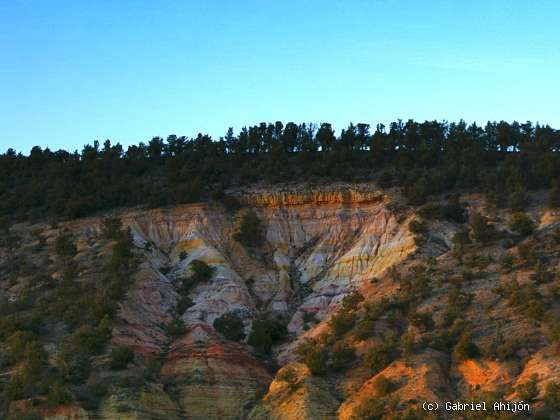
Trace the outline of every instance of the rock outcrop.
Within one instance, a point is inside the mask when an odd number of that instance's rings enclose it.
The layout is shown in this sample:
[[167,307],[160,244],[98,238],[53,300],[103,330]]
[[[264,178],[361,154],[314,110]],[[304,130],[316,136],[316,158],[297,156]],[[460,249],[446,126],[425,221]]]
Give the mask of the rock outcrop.
[[[267,393],[253,410],[248,418],[255,420],[262,420],[269,419],[274,420],[307,419],[315,418],[326,419],[337,419],[336,412],[339,402],[332,394],[332,385],[325,379],[311,376],[309,371],[303,364],[295,363],[286,366],[277,373],[276,379],[271,383]],[[291,376],[284,379],[289,368]]]
[[[335,185],[318,187],[252,188],[233,193],[245,207],[232,211],[217,203],[191,204],[170,208],[125,210],[115,213],[132,233],[137,266],[111,322],[112,339],[104,354],[93,357],[97,378],[109,386],[97,409],[86,410],[76,401],[41,411],[47,418],[158,419],[353,419],[361,407],[378,400],[398,411],[417,406],[419,401],[449,401],[496,393],[506,400],[518,399],[520,386],[534,380],[541,400],[549,383],[560,381],[558,350],[551,343],[554,325],[547,323],[557,315],[559,250],[558,216],[537,206],[528,210],[532,218],[541,221],[533,238],[525,240],[510,233],[507,210],[492,214],[495,231],[509,240],[481,245],[467,242],[459,251],[452,240],[459,226],[449,219],[425,221],[424,234],[412,234],[409,225],[419,214],[401,204],[398,198],[369,185]],[[76,241],[80,276],[92,276],[103,270],[96,263],[111,252],[109,241],[100,239],[102,216],[69,222],[44,230],[43,235],[51,249],[57,235],[66,228]],[[282,320],[288,335],[273,345],[271,354],[261,354],[247,341],[255,320],[264,318]],[[330,322],[341,309],[344,297],[359,290],[366,302],[355,305],[355,327],[368,311],[373,318],[361,335],[352,327],[336,335]],[[299,344],[314,338],[328,349],[328,373],[312,376],[296,352]],[[234,238],[247,211],[255,211],[263,226],[264,244],[256,249],[243,245]],[[245,337],[238,342],[228,340],[214,329],[214,320],[227,313],[234,313],[242,320]],[[528,299],[542,297],[547,305],[524,308],[524,296],[514,301],[499,289],[513,279],[526,288]],[[191,262],[201,260],[213,268],[210,278],[182,290],[179,285],[192,274]],[[135,361],[119,371],[109,368],[109,351],[117,346],[132,349]],[[340,369],[333,368],[332,355],[335,344],[352,347],[351,362]],[[384,341],[393,343],[393,352],[377,359],[368,352]],[[24,290],[29,278],[1,291],[13,301]],[[464,206],[472,212],[484,210],[479,196],[466,196]],[[541,258],[533,263],[521,255],[523,244],[534,248]],[[453,347],[465,336],[471,341],[459,359]],[[172,334],[168,327],[177,321],[187,330],[183,336]],[[56,359],[56,336],[47,345],[52,360]],[[384,395],[379,395],[379,380],[389,383]],[[61,281],[61,272],[50,275],[54,285]],[[179,314],[177,304],[183,298],[184,309]],[[38,266],[43,262],[33,255],[32,263]],[[27,409],[25,400],[17,403]],[[62,322],[57,328],[64,334]]]
[[173,343],[164,361],[162,372],[162,379],[181,407],[185,416],[190,419],[229,418],[234,419],[247,417],[248,410],[260,397],[270,382],[271,376],[265,365],[259,360],[250,354],[246,346],[222,339],[211,327],[204,324],[198,324],[191,327],[191,331],[184,337]]
[[[142,266],[134,288],[122,306],[119,317],[122,321],[114,331],[113,343],[130,346],[140,353],[153,354],[163,351],[166,344],[170,345],[161,374],[173,390],[174,399],[188,418],[242,418],[270,384],[271,376],[262,362],[252,356],[247,346],[224,341],[213,331],[212,322],[226,312],[236,312],[245,319],[247,333],[252,319],[260,313],[276,313],[289,319],[288,329],[294,338],[276,350],[280,363],[293,357],[293,349],[299,338],[313,334],[313,328],[304,331],[303,313],[312,313],[320,324],[339,308],[341,299],[351,290],[359,289],[364,281],[377,276],[387,268],[403,259],[416,248],[406,225],[407,213],[390,209],[390,198],[376,191],[354,191],[342,187],[337,190],[301,193],[283,191],[271,193],[246,192],[242,197],[244,202],[254,208],[265,227],[266,246],[264,252],[256,256],[232,239],[244,211],[230,215],[217,205],[190,205],[167,209],[129,212],[120,217],[131,228],[137,246],[143,248],[147,263]],[[176,297],[171,282],[187,275],[190,262],[196,259],[204,261],[216,270],[210,282],[196,286],[191,293],[193,305],[181,316],[190,332],[185,338],[172,343],[166,343],[161,326],[169,321],[169,314]],[[312,380],[305,388],[302,399],[313,402],[322,393]]]

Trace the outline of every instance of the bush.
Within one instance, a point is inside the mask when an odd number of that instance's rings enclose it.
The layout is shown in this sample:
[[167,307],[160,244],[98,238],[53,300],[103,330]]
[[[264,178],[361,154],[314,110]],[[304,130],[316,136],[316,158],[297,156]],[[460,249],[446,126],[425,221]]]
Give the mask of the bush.
[[496,355],[498,359],[502,360],[506,360],[516,354],[517,348],[517,343],[513,342],[504,342],[506,343],[499,344],[496,349]]
[[185,335],[187,331],[186,327],[184,323],[181,319],[173,319],[165,328],[165,333],[172,338],[179,338]]
[[456,345],[454,346],[453,353],[456,359],[460,361],[475,358],[480,356],[480,350],[472,340],[471,334],[465,331],[460,337]]
[[69,234],[60,234],[55,240],[55,251],[58,256],[62,258],[71,258],[75,256],[77,252],[77,249]]
[[117,240],[121,231],[122,227],[122,222],[119,218],[115,217],[108,217],[103,219],[102,226],[102,234],[106,239]]
[[444,204],[428,203],[419,210],[419,214],[423,217],[432,220],[446,220],[461,224],[467,221],[466,209],[457,201],[451,201]]
[[554,408],[560,409],[560,382],[549,382],[546,386],[545,391],[544,400],[546,404]]
[[427,267],[423,265],[418,265],[412,268],[412,272],[401,279],[400,283],[401,301],[395,304],[394,306],[400,305],[403,310],[407,311],[411,302],[416,301],[429,295],[431,291],[430,278],[427,271]]
[[0,247],[5,247],[12,253],[18,248],[21,242],[21,238],[17,235],[11,232],[8,226],[4,226],[4,228],[0,228]]
[[522,190],[517,190],[512,193],[508,196],[507,203],[509,208],[514,211],[519,212],[523,211],[528,206],[529,202],[529,198],[526,192]]
[[375,330],[375,324],[377,320],[383,311],[383,306],[379,304],[366,303],[364,306],[365,311],[361,319],[357,322],[356,329],[356,334],[361,340],[365,339],[374,334]]
[[12,376],[10,382],[6,385],[5,394],[9,400],[14,400],[28,398],[40,391],[41,382],[47,362],[48,355],[38,341],[32,341],[27,343],[23,352],[22,363],[23,361],[23,369],[19,370],[16,374]]
[[348,311],[353,311],[357,309],[357,307],[364,299],[363,295],[359,292],[357,291],[353,291],[353,292],[345,296],[342,301],[342,306],[343,310]]
[[529,317],[536,320],[541,319],[544,314],[546,308],[542,296],[534,284],[528,283],[520,285],[514,280],[494,290],[507,299],[509,304],[520,309]]
[[187,296],[185,296],[181,295],[177,303],[176,310],[177,315],[180,316],[184,314],[186,310],[194,304],[191,298]]
[[181,288],[180,292],[184,296],[197,284],[209,281],[212,277],[215,269],[202,260],[193,260],[189,265],[191,275],[187,277],[182,279]]
[[341,337],[343,335],[347,332],[351,330],[354,325],[356,319],[356,315],[355,313],[343,310],[341,310],[334,314],[328,322],[328,323],[333,332],[337,337]]
[[408,204],[412,206],[418,206],[424,204],[429,193],[429,189],[424,178],[410,184],[405,186],[404,190],[404,194],[408,201]]
[[95,377],[91,376],[87,381],[85,388],[83,388],[78,392],[77,396],[83,408],[87,410],[93,410],[97,409],[100,403],[107,392],[107,386],[97,381]]
[[70,337],[70,341],[76,351],[86,355],[92,355],[100,353],[102,351],[105,344],[111,335],[111,331],[108,325],[108,315],[102,319],[99,325],[95,327],[88,325],[84,325],[78,328]]
[[368,419],[375,420],[383,418],[387,412],[385,408],[385,404],[382,400],[371,398],[364,403],[359,406],[354,410],[352,418],[359,419]]
[[229,213],[235,213],[240,210],[243,206],[243,205],[240,200],[233,196],[227,195],[222,198],[221,202],[225,210]]
[[513,231],[524,237],[525,237],[533,233],[535,229],[535,224],[531,218],[527,214],[520,212],[518,212],[513,214],[512,218],[508,227]]
[[269,354],[272,349],[272,345],[283,338],[287,335],[287,329],[285,325],[278,320],[270,319],[264,319],[260,320],[255,320],[253,323],[251,332],[248,339],[248,343],[254,347],[258,351],[265,354]]
[[430,314],[426,312],[413,312],[409,317],[410,323],[414,326],[418,328],[423,331],[428,331],[434,328],[434,322]]
[[134,359],[134,352],[130,348],[122,346],[123,347],[117,347],[111,350],[111,360],[110,365],[111,369],[116,370],[120,370],[126,368]]
[[11,412],[9,416],[8,416],[6,420],[43,420],[43,416],[42,416],[37,412],[32,410],[28,411],[14,410],[16,411]]
[[388,379],[385,376],[381,375],[380,376],[376,378],[373,384],[374,389],[377,396],[380,397],[384,397],[386,396],[394,390],[395,386],[392,381]]
[[524,242],[519,244],[517,249],[519,257],[526,262],[533,264],[534,263],[537,256],[532,244],[528,242]]
[[112,246],[112,253],[111,258],[108,264],[108,267],[111,272],[120,274],[122,275],[131,268],[132,252],[133,246],[134,244],[132,234],[129,227],[127,230],[118,232],[114,237],[115,242]]
[[455,245],[459,247],[461,247],[471,243],[469,229],[465,226],[460,226],[454,235],[452,240]]
[[549,333],[551,341],[556,345],[560,345],[560,321],[554,320],[549,322],[549,329],[550,333]]
[[428,232],[428,228],[427,223],[423,220],[417,219],[413,219],[409,224],[409,231],[414,234],[417,235],[423,235]]
[[416,342],[414,334],[411,332],[407,332],[401,336],[399,345],[401,353],[403,357],[407,358],[413,355],[416,347]]
[[538,397],[539,392],[537,384],[537,379],[535,375],[529,381],[516,387],[516,392],[521,400],[526,401],[532,401]]
[[216,331],[223,335],[226,339],[234,341],[239,341],[245,338],[244,327],[243,321],[239,316],[234,313],[227,313],[215,319],[213,325]]
[[461,274],[462,281],[465,282],[471,282],[474,278],[474,273],[470,270],[463,270]]
[[86,197],[88,196],[75,199],[71,199],[66,203],[66,207],[63,214],[66,218],[73,219],[82,217],[95,209],[96,205],[95,199],[92,197]]
[[198,283],[205,282],[210,280],[214,272],[214,268],[210,266],[205,262],[200,260],[193,260],[189,265],[192,273],[191,278],[192,282],[196,284]]
[[8,383],[5,384],[2,389],[3,393],[9,402],[10,401],[19,400],[31,396],[32,388],[32,384],[22,379],[21,374],[16,374],[11,377]]
[[532,299],[527,302],[526,306],[525,311],[528,317],[535,320],[539,320],[543,317],[545,310],[545,306],[542,300],[536,299]]
[[512,255],[506,255],[502,258],[501,262],[502,268],[503,268],[507,270],[511,269],[513,266],[514,260]]
[[23,359],[25,347],[30,343],[36,340],[36,335],[28,331],[16,331],[10,335],[6,341],[7,346],[8,350],[5,355],[7,361],[12,364],[19,362]]
[[72,401],[72,398],[70,394],[64,387],[60,382],[56,382],[51,388],[47,396],[47,400],[50,406],[56,406],[61,405],[66,404]]
[[545,284],[551,282],[555,279],[555,274],[546,270],[545,266],[542,264],[538,264],[536,269],[534,273],[529,278],[537,284]]
[[24,372],[32,376],[38,376],[46,365],[48,359],[48,355],[39,341],[33,341],[25,345],[24,355],[23,360],[25,365]]
[[338,371],[343,369],[349,366],[356,358],[356,352],[354,348],[350,346],[346,343],[342,341],[337,341],[334,345],[332,349],[331,358],[331,365],[334,371]]
[[396,355],[396,345],[393,339],[389,338],[381,343],[377,344],[368,350],[366,354],[365,359],[367,364],[373,371],[374,374],[382,370],[387,366],[395,359]]
[[471,227],[473,232],[474,239],[478,242],[482,244],[486,244],[490,242],[494,237],[496,233],[494,226],[490,224],[487,218],[478,213],[474,213],[472,217]]
[[469,305],[472,298],[472,295],[465,293],[461,291],[460,287],[455,286],[450,289],[447,298],[447,306],[446,311],[452,310],[451,311],[455,310],[460,311],[464,309]]
[[392,173],[390,172],[384,171],[386,172],[381,173],[378,179],[378,183],[381,188],[385,189],[389,188],[393,185],[394,179]]
[[457,223],[461,224],[467,222],[467,212],[463,206],[457,202],[451,202],[444,205],[442,209],[442,215],[444,219]]
[[193,203],[200,200],[203,188],[202,184],[199,178],[195,178],[189,182],[180,183],[174,186],[174,195],[171,197],[158,187],[153,193],[154,195],[153,203],[156,207],[166,205],[171,199],[178,203]]
[[445,210],[446,205],[441,203],[428,202],[428,203],[421,207],[417,212],[424,218],[430,220],[436,220],[445,219],[445,214],[444,208]]
[[288,383],[292,389],[295,385],[296,385],[298,378],[296,370],[294,368],[290,366],[286,366],[279,372],[276,378],[280,381]]
[[102,383],[98,382],[94,376],[91,376],[88,380],[86,384],[86,387],[88,391],[89,392],[97,397],[103,397],[107,392],[107,386],[103,385]]
[[548,207],[552,209],[556,209],[560,208],[560,184],[557,183],[551,190],[550,193],[548,200]]
[[76,351],[71,344],[65,344],[57,355],[56,364],[57,369],[61,376],[65,381],[77,384],[78,383],[83,383],[89,376],[91,369],[91,363],[89,355],[82,354]]
[[234,234],[234,239],[247,247],[260,247],[264,242],[264,230],[261,221],[255,212],[251,210],[244,215],[242,219],[239,231]]
[[309,369],[312,375],[324,375],[327,371],[328,354],[325,347],[314,340],[307,340],[299,345],[296,351],[301,360]]
[[318,321],[314,312],[309,312],[305,311],[307,312],[303,312],[303,320],[304,324],[313,323],[317,323]]
[[551,235],[554,242],[555,242],[558,244],[560,244],[560,227],[556,227],[558,228],[555,228]]

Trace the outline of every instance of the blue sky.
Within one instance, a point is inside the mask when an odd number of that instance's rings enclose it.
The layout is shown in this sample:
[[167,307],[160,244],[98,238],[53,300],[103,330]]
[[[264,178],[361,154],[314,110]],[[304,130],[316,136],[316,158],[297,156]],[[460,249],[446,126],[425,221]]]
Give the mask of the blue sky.
[[222,136],[230,125],[237,129],[260,121],[331,122],[338,131],[351,121],[375,124],[401,118],[478,121],[499,120],[539,121],[560,128],[560,24],[560,3],[556,1],[437,1],[371,0],[319,1],[293,0],[277,1],[210,0],[192,1],[102,1],[0,0],[0,153],[11,147],[26,154],[33,145],[80,150],[85,143],[108,139],[126,145],[170,134],[194,136],[199,132]]

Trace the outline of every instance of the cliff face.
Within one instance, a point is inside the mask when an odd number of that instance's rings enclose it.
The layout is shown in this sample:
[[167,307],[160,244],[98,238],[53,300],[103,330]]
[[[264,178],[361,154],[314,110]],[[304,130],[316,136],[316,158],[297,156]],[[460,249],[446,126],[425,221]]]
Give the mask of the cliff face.
[[271,375],[262,362],[250,354],[246,346],[224,340],[209,326],[201,323],[192,326],[190,332],[184,337],[173,343],[163,365],[162,372],[162,379],[181,407],[184,415],[194,419],[219,418],[242,418],[246,416],[248,407],[256,402],[263,390],[271,381]]
[[[270,385],[267,393],[250,414],[249,418],[254,420],[261,419],[271,419],[278,420],[318,418],[323,419],[337,419],[336,412],[339,402],[332,392],[332,385],[324,378],[313,377],[305,366],[299,363],[288,366],[296,374],[290,383],[276,378]],[[279,379],[286,371],[287,367],[278,371]]]
[[[531,283],[536,269],[519,259],[515,245],[466,245],[459,256],[451,247],[458,224],[440,220],[430,221],[420,239],[410,232],[409,223],[419,215],[395,198],[369,185],[336,185],[319,188],[253,189],[237,192],[244,209],[230,212],[217,203],[186,205],[162,209],[122,211],[117,215],[134,236],[134,252],[140,262],[113,321],[110,347],[123,346],[133,349],[137,360],[122,373],[107,373],[107,355],[97,357],[93,365],[102,373],[100,377],[111,385],[97,408],[87,411],[75,404],[64,409],[43,412],[47,418],[190,418],[273,419],[356,418],[363,405],[374,400],[383,401],[397,411],[423,400],[438,401],[469,398],[479,392],[499,392],[509,399],[518,398],[516,388],[536,378],[541,399],[548,383],[560,380],[558,352],[550,342],[546,325],[536,325],[498,295],[497,288],[515,278],[520,284]],[[347,344],[355,350],[355,360],[342,369],[316,376],[300,361],[295,348],[310,339],[323,340],[331,350],[335,342]],[[356,290],[365,298],[355,318],[361,321],[374,305],[386,305],[386,313],[379,313],[364,336],[352,330],[333,337],[331,319],[341,310],[343,298]],[[95,257],[108,251],[99,245],[102,217],[70,221],[57,229],[68,229],[77,241],[78,256],[88,272],[95,272]],[[258,354],[246,341],[255,320],[265,317],[280,319],[287,326],[288,336],[273,346],[271,355]],[[535,238],[547,259],[545,268],[551,271],[560,266],[558,250],[548,239],[559,223],[558,217],[536,205],[529,214],[540,223]],[[182,314],[176,314],[180,281],[189,276],[193,260],[204,261],[214,269],[211,279],[194,285],[187,294],[192,303]],[[263,223],[265,242],[259,249],[247,248],[234,239],[243,216],[251,208]],[[246,338],[238,342],[229,341],[213,329],[214,319],[232,311],[242,319]],[[452,351],[454,330],[467,325],[480,352],[458,361]],[[385,341],[400,340],[411,336],[409,345],[400,341],[399,355],[390,355],[382,366],[373,368],[372,348]],[[406,286],[405,276],[419,276],[423,269],[427,273],[421,290],[415,285],[412,302],[386,304]],[[547,300],[549,316],[556,316],[555,296],[549,280],[537,288]],[[169,333],[168,326],[178,315],[187,332],[179,337]],[[506,230],[510,215],[503,210],[492,219],[496,229]],[[425,325],[410,321],[412,312],[429,313],[432,320]],[[465,205],[470,213],[482,210],[478,197],[467,197]],[[514,349],[499,360],[495,355],[500,345]],[[379,381],[388,381],[390,390],[379,391]],[[454,308],[460,313],[459,321],[451,316]],[[514,261],[504,269],[503,260]],[[48,233],[51,243],[57,232]],[[525,341],[533,347],[522,348]],[[18,293],[15,285],[9,293]]]
[[[340,307],[341,299],[352,290],[359,289],[363,283],[377,276],[388,267],[402,260],[416,248],[407,227],[407,212],[390,209],[391,199],[376,191],[362,191],[343,188],[311,191],[244,192],[239,198],[256,211],[265,228],[266,246],[258,256],[232,239],[244,212],[229,213],[216,205],[187,205],[170,209],[132,211],[120,215],[124,225],[131,228],[136,246],[142,250],[144,260],[136,276],[134,286],[121,306],[113,332],[112,344],[130,347],[139,354],[150,356],[163,355],[162,380],[177,407],[189,418],[243,418],[264,393],[273,378],[262,360],[254,357],[249,346],[224,340],[212,328],[213,321],[224,313],[235,312],[243,316],[248,334],[253,319],[265,313],[278,315],[288,320],[289,341],[273,350],[280,364],[294,358],[293,349],[302,337],[312,336],[324,326],[324,321]],[[172,280],[188,275],[190,261],[203,260],[216,269],[211,281],[196,286],[190,294],[194,304],[181,316],[189,332],[184,338],[174,341],[165,336],[162,326],[169,322],[177,297]],[[317,407],[307,407],[309,395],[328,392],[311,383],[301,401],[301,415],[311,416]],[[101,228],[99,221],[84,220],[77,223],[72,230],[92,235]],[[111,396],[99,414],[110,419],[108,413],[116,397]],[[315,315],[315,326],[304,326],[304,313]],[[330,413],[334,415],[336,405],[333,401]],[[158,404],[168,405],[164,397]]]
[[[137,247],[145,248],[148,243],[153,244],[138,276],[137,287],[129,293],[129,297],[122,309],[121,316],[126,322],[125,332],[116,331],[115,340],[126,345],[146,345],[142,351],[150,352],[158,339],[156,328],[146,336],[146,328],[141,328],[143,322],[156,325],[165,322],[176,297],[170,282],[187,274],[190,262],[196,259],[204,261],[215,268],[215,274],[210,282],[197,286],[191,295],[194,303],[182,317],[188,326],[200,324],[211,325],[215,319],[226,312],[237,311],[247,316],[247,330],[257,312],[271,312],[289,316],[289,331],[299,336],[303,331],[303,314],[308,311],[321,321],[338,308],[342,297],[404,258],[416,248],[407,227],[407,214],[389,210],[390,199],[378,193],[359,193],[343,190],[303,195],[286,192],[271,194],[248,194],[242,197],[255,208],[266,229],[266,248],[262,255],[256,256],[232,239],[243,211],[234,215],[226,213],[219,207],[191,205],[165,210],[133,212],[122,215],[123,222],[131,227]],[[158,271],[164,265],[170,269],[166,276]],[[181,252],[186,252],[188,256],[181,260]]]

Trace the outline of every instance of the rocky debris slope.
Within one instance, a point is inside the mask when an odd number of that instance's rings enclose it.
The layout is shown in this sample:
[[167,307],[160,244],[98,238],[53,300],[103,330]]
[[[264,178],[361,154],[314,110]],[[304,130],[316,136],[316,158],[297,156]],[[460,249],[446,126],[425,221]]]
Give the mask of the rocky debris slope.
[[[525,384],[535,381],[539,399],[545,397],[547,384],[559,381],[559,354],[552,342],[550,319],[557,318],[557,277],[535,280],[542,272],[555,273],[560,265],[559,249],[552,238],[560,220],[537,203],[528,212],[539,228],[530,238],[518,238],[507,228],[512,214],[505,210],[494,212],[488,220],[502,238],[479,244],[471,220],[471,239],[458,249],[456,235],[462,224],[445,218],[431,218],[399,203],[399,198],[380,191],[371,185],[339,185],[318,187],[254,188],[234,193],[244,207],[232,210],[217,203],[183,205],[171,208],[127,210],[116,214],[131,231],[139,264],[112,323],[111,348],[123,346],[132,349],[137,359],[122,372],[108,372],[100,377],[112,384],[100,405],[86,414],[95,418],[151,418],[352,419],[380,409],[402,413],[422,400],[446,401],[498,394],[507,399],[521,398]],[[85,275],[96,270],[93,256],[105,252],[97,243],[102,227],[102,217],[77,220],[63,224],[76,239]],[[247,341],[255,322],[266,317],[282,320],[288,335],[273,345],[271,354],[261,354]],[[244,216],[252,210],[263,224],[264,244],[256,248],[242,245],[235,237]],[[539,309],[538,302],[527,308],[499,290],[510,281],[537,286],[529,297],[544,296],[546,305]],[[322,343],[327,370],[314,375],[304,363],[298,348],[311,340]],[[233,312],[242,320],[245,338],[238,342],[228,340],[213,328],[215,319]],[[352,325],[334,333],[333,324],[345,308],[344,299],[355,291],[366,300],[351,305]],[[210,277],[181,292],[181,283],[192,275],[192,262],[202,261],[213,269]],[[353,356],[342,368],[333,368],[335,348],[351,347]],[[467,196],[462,204],[471,216],[485,211],[478,196]],[[477,350],[465,345],[467,356],[458,357],[458,340],[467,333]],[[85,410],[71,404],[66,409],[75,418],[86,418]],[[107,368],[107,356],[97,356],[94,366],[101,371]],[[375,351],[381,344],[395,343],[382,358]],[[185,327],[185,333],[170,333],[176,322]],[[178,307],[186,292],[189,303],[179,312]],[[540,255],[539,264],[530,261],[532,253]],[[8,292],[17,294],[17,284]]]

